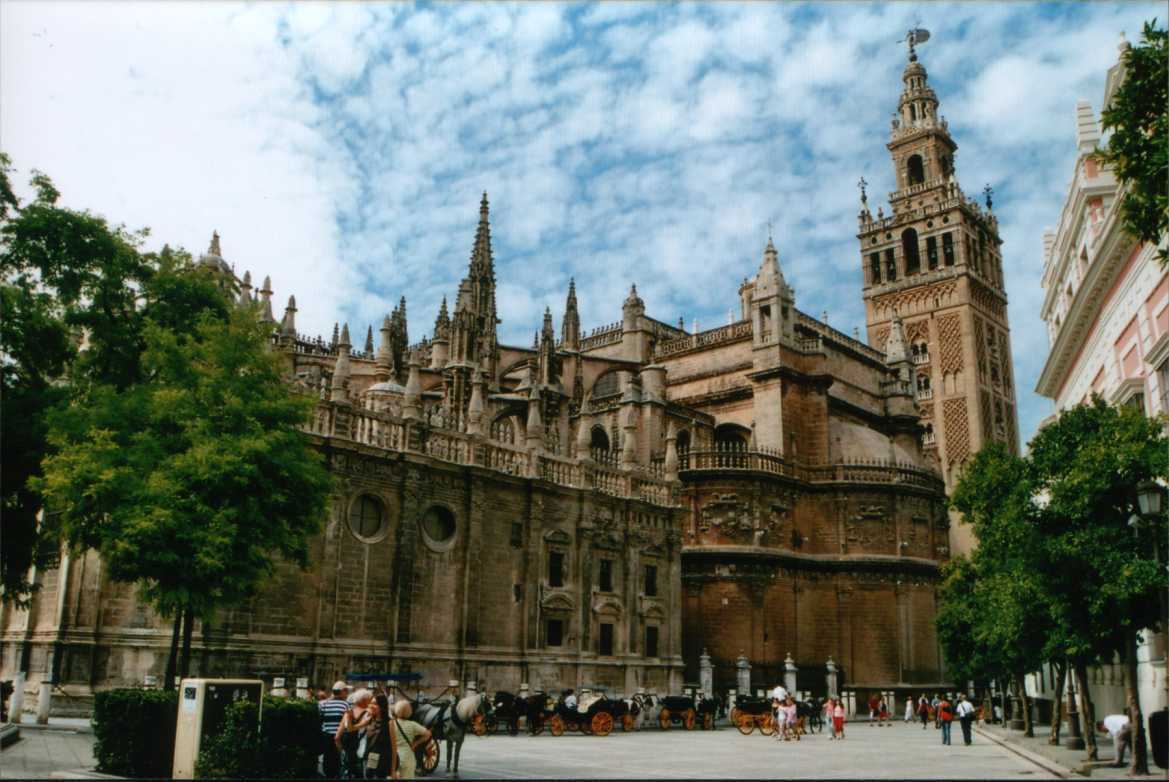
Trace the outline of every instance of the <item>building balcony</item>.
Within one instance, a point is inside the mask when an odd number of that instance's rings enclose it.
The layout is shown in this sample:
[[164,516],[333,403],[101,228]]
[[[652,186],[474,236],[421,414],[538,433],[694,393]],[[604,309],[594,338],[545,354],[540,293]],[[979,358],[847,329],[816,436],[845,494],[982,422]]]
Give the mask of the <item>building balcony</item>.
[[930,363],[930,357],[928,353],[920,353],[912,355],[912,363],[916,365],[921,365]]
[[933,392],[932,388],[918,388],[915,395],[917,400],[924,401],[931,400],[933,397]]

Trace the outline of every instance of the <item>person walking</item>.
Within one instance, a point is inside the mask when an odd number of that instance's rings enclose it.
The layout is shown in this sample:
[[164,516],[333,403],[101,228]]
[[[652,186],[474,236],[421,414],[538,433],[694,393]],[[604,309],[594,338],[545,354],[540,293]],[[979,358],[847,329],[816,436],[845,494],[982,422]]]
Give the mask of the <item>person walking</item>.
[[1098,730],[1107,731],[1112,738],[1114,749],[1114,767],[1121,767],[1125,766],[1124,759],[1126,749],[1130,749],[1132,745],[1132,732],[1129,717],[1124,714],[1112,714],[1105,717],[1097,726]]
[[827,722],[830,732],[830,740],[836,740],[836,733],[834,715],[835,699],[829,696],[823,707],[825,723]]
[[383,692],[375,696],[369,708],[370,718],[365,729],[366,740],[363,761],[365,779],[384,779],[397,774],[397,743],[395,732],[390,730],[392,717],[387,697]]
[[935,729],[940,729],[940,721],[938,708],[941,701],[941,698],[938,693],[935,693],[931,702],[931,713]]
[[972,744],[972,724],[974,720],[975,713],[975,709],[973,705],[967,698],[965,694],[960,694],[956,710],[963,736],[964,744],[968,746]]
[[349,711],[348,694],[348,685],[340,680],[333,684],[331,698],[317,702],[320,719],[322,767],[322,773],[326,779],[340,779],[340,743],[337,737],[340,724]]
[[917,712],[922,725],[923,730],[927,729],[930,716],[930,703],[928,697],[923,693],[920,697],[917,704]]
[[832,715],[833,723],[834,737],[842,741],[845,737],[844,727],[845,711],[842,702],[838,700],[834,704]]
[[951,745],[951,725],[953,717],[952,704],[943,697],[939,702],[937,710],[940,727],[942,734],[942,745]]
[[914,702],[911,695],[907,695],[905,703],[904,717],[903,720],[906,724],[913,722],[915,713]]
[[393,711],[394,717],[392,729],[395,733],[396,749],[398,760],[398,779],[414,779],[417,768],[416,750],[428,743],[431,737],[431,731],[411,719],[412,705],[404,700],[394,704]]
[[869,713],[869,726],[876,724],[878,716],[878,710],[880,706],[880,698],[875,694],[873,694],[868,701]]

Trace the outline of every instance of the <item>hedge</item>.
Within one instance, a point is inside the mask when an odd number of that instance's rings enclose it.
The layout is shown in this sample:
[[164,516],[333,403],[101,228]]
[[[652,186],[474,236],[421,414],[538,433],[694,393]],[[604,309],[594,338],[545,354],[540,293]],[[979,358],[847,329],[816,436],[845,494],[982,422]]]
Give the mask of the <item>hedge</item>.
[[95,694],[93,725],[95,739],[94,753],[99,771],[119,776],[156,778],[171,777],[177,714],[177,692],[145,689],[115,689]]
[[318,778],[317,761],[320,742],[320,718],[316,701],[266,696],[263,701],[262,722],[257,733],[256,704],[242,700],[228,707],[222,730],[201,749],[196,766],[196,776],[202,778],[290,779]]

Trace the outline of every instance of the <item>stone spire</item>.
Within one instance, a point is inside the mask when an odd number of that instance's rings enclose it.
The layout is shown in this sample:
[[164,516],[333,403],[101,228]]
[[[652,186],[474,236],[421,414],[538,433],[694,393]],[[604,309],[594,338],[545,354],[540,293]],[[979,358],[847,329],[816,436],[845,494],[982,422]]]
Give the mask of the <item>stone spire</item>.
[[348,403],[347,389],[350,372],[350,340],[347,322],[341,331],[337,346],[338,352],[331,383],[331,401],[337,403]]
[[393,376],[395,371],[392,341],[392,324],[390,316],[386,314],[380,329],[380,338],[375,361],[375,377],[378,382],[388,382]]
[[272,310],[271,301],[272,294],[270,277],[266,276],[263,282],[263,286],[260,291],[261,300],[260,304],[261,308],[260,315],[260,321],[267,323],[275,322]]
[[219,234],[215,231],[213,231],[207,254],[214,257],[222,257]]
[[908,351],[903,323],[899,315],[894,313],[890,322],[890,331],[885,346],[886,362],[890,364],[897,364],[908,360]]
[[489,218],[489,205],[486,191],[484,191],[480,205],[480,217],[477,229],[471,257],[470,276],[480,275],[485,277],[489,276],[494,281],[493,257],[491,244]]
[[409,367],[408,377],[405,389],[403,409],[403,418],[415,420],[421,418],[422,412],[420,371],[420,361],[415,351],[409,351],[408,363]]
[[374,349],[373,342],[372,324],[367,327],[367,334],[363,350],[367,354],[372,354]]
[[297,312],[295,297],[290,295],[281,323],[280,329],[280,333],[282,337],[295,340],[296,334],[295,313]]
[[538,383],[545,385],[552,385],[559,382],[560,370],[559,362],[556,352],[556,348],[551,310],[546,307],[541,330],[538,334]]
[[434,333],[435,340],[449,338],[450,318],[448,313],[447,300],[445,296],[443,296],[438,314],[435,322]]
[[441,369],[446,366],[447,361],[450,357],[450,349],[451,317],[447,314],[446,303],[446,296],[442,296],[442,304],[438,309],[438,316],[434,321],[434,340],[430,347],[430,369]]
[[252,293],[252,281],[250,271],[245,271],[240,287],[240,294],[238,302],[241,305],[250,305]]
[[565,350],[574,351],[579,350],[580,336],[580,321],[574,279],[570,279],[570,282],[562,325],[562,343]]
[[769,237],[755,281],[753,294],[755,298],[779,293],[787,288],[786,282],[781,269],[777,251],[771,238]]
[[339,324],[335,322],[333,331],[330,343],[330,348],[334,350],[337,349],[339,342]]

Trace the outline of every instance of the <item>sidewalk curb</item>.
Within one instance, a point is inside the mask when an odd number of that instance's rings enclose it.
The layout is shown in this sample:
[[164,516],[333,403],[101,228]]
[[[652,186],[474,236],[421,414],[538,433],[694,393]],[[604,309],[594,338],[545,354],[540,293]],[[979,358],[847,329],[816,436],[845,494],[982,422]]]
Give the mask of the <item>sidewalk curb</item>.
[[22,723],[11,723],[23,731],[26,730],[68,732],[83,734],[93,734],[92,724],[78,725],[42,724],[20,722]]
[[976,734],[1025,759],[1039,766],[1060,779],[1085,776],[1075,770],[1065,767],[1039,754],[993,735],[973,725],[973,729]]

